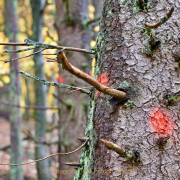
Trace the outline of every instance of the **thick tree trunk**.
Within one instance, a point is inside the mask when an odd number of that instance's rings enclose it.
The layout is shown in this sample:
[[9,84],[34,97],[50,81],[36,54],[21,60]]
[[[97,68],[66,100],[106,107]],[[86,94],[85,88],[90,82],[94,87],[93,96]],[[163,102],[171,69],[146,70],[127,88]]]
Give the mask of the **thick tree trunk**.
[[[32,40],[36,41],[37,42],[42,42],[42,38],[41,33],[43,21],[43,13],[45,5],[45,1],[43,1],[31,0],[32,11],[33,19],[33,26],[32,24],[33,33]],[[41,142],[45,141],[46,123],[46,111],[36,110],[35,112],[36,128],[35,126],[36,139]],[[44,85],[36,81],[35,82],[35,90],[36,106],[46,106],[46,90]],[[38,179],[49,180],[50,178],[49,167],[48,158],[47,160],[41,161],[36,163],[37,170],[38,174]],[[35,76],[40,77],[38,78],[44,79],[44,69],[43,65],[44,63],[44,59],[41,53],[35,55],[33,59],[35,64]],[[46,155],[46,146],[41,144],[35,147],[35,159],[40,159],[45,157]],[[44,173],[43,170],[46,169],[48,173]],[[38,51],[38,49],[35,50]]]
[[[94,100],[90,101],[89,113],[85,135],[90,138],[88,146],[83,149],[81,156],[81,166],[76,176],[77,179],[139,179],[180,179],[179,154],[179,140],[180,114],[179,110],[180,106],[180,102],[178,101],[172,104],[171,102],[167,103],[167,97],[180,90],[179,71],[179,60],[178,56],[174,59],[175,50],[179,45],[179,21],[178,23],[180,2],[176,0],[171,2],[167,0],[154,4],[154,1],[150,2],[153,9],[148,9],[148,12],[138,12],[138,7],[134,3],[127,1],[117,1],[105,0],[103,6],[102,17],[100,25],[100,31],[98,36],[96,62],[95,69],[96,77],[100,76],[106,79],[107,85],[111,87],[124,89],[128,94],[132,102],[128,104],[124,102],[111,104],[109,101],[110,97],[96,92]],[[146,19],[153,23],[157,22],[167,14],[173,5],[174,11],[169,20],[154,30],[156,40],[161,40],[161,47],[157,47],[149,53],[147,48],[150,38],[146,33],[145,24]],[[100,139],[105,139],[117,144],[127,150],[132,150],[137,155],[134,161],[120,157],[116,152],[109,150],[101,143]],[[159,143],[161,138],[170,137],[166,143]]]
[[[10,114],[9,119],[10,117],[11,135],[11,164],[21,163],[22,161],[22,144],[21,123],[21,114],[20,109],[15,107],[11,107],[9,115]],[[5,13],[5,33],[7,36],[9,40],[9,42],[18,42],[18,30],[17,13],[17,9],[18,1],[16,0],[6,0],[5,3],[6,10]],[[10,62],[10,79],[11,79],[9,91],[9,101],[14,103],[16,104],[20,104],[20,96],[21,92],[20,87],[20,78],[18,73],[19,67],[19,61],[17,60],[18,61]],[[15,166],[10,166],[10,179],[13,180],[23,180],[23,171],[22,166],[18,166],[14,167]],[[10,56],[10,59],[17,58],[17,54],[13,52]],[[13,48],[9,49],[14,51],[18,49],[14,46]]]

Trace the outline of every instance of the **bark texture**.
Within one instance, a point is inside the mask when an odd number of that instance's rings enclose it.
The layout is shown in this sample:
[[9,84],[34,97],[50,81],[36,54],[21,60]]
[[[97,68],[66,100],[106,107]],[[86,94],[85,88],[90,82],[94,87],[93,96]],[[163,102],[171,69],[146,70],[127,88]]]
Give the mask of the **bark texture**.
[[[140,179],[180,179],[180,174],[179,141],[180,115],[179,111],[180,101],[170,105],[165,102],[167,95],[172,94],[180,90],[179,71],[179,62],[173,58],[174,52],[179,45],[179,14],[180,2],[176,0],[175,1],[167,0],[160,2],[150,1],[150,6],[147,12],[139,11],[137,4],[130,1],[105,0],[103,6],[102,17],[100,25],[100,31],[98,36],[96,62],[95,69],[96,77],[102,75],[108,79],[107,84],[112,87],[117,88],[124,88],[127,92],[129,85],[133,91],[129,91],[131,101],[134,101],[134,105],[129,107],[127,104],[120,103],[115,105],[109,103],[109,96],[102,94],[96,93],[94,99],[90,103],[88,120],[86,126],[85,136],[90,138],[88,146],[82,150],[81,159],[81,167],[76,175],[76,179],[129,179],[133,180]],[[156,29],[154,31],[156,39],[161,41],[161,46],[152,51],[150,57],[147,51],[147,47],[150,37],[146,34],[145,25],[146,19],[153,24],[163,18],[172,6],[175,8],[171,18],[165,23]],[[140,155],[136,162],[130,161],[124,158],[120,158],[117,153],[107,149],[98,139],[104,139],[115,143],[127,150],[132,150]],[[159,138],[169,137],[166,145],[158,146]]]
[[[15,107],[11,107],[9,112],[10,116],[9,115],[10,120],[11,132],[11,164],[22,163],[22,144],[21,123],[21,114],[20,109]],[[5,33],[9,40],[9,42],[18,42],[18,28],[17,13],[17,9],[18,1],[16,0],[9,0],[5,1],[5,9],[6,7],[5,16]],[[9,95],[9,100],[10,102],[14,102],[16,104],[20,104],[20,96],[21,92],[20,85],[20,77],[18,72],[19,68],[19,61],[13,61],[15,62],[10,62],[10,76],[11,82],[10,80]],[[23,180],[23,171],[22,166],[16,166],[18,167],[11,166],[10,169],[10,179],[13,180]],[[10,54],[10,59],[17,58],[17,54],[15,53]],[[18,48],[14,47],[10,49],[8,49],[14,51]]]
[[[33,33],[32,40],[38,42],[42,42],[42,37],[41,33],[43,21],[43,13],[45,6],[45,2],[44,0],[40,1],[34,0],[29,1],[31,2],[33,21],[32,27]],[[35,134],[37,141],[43,142],[45,141],[46,123],[46,111],[36,110],[35,113],[35,118],[36,122],[35,129]],[[46,90],[44,85],[36,81],[35,82],[35,90],[36,106],[46,106]],[[46,159],[46,160],[38,162],[36,164],[38,176],[38,179],[48,180],[50,179],[49,166],[48,159]],[[41,53],[34,55],[33,59],[35,64],[35,76],[40,77],[38,78],[44,79],[44,59]],[[40,159],[45,157],[46,155],[46,145],[44,145],[40,144],[35,147],[35,159]],[[48,173],[44,173],[43,169],[47,169]],[[35,49],[36,52],[39,49]]]

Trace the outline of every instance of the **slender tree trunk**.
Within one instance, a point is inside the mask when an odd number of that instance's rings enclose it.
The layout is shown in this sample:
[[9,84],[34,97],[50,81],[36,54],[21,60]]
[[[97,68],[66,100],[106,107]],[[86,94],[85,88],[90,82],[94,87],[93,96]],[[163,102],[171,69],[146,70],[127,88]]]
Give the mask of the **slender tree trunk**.
[[[88,16],[88,0],[56,0],[56,10],[57,8],[56,24],[58,35],[59,41],[62,45],[90,49],[90,37],[91,37],[89,29],[91,29],[87,26]],[[75,143],[74,138],[82,136],[84,132],[86,113],[84,110],[84,105],[88,99],[87,100],[86,95],[76,92],[69,94],[65,91],[63,89],[59,89],[58,95],[65,103],[70,105],[68,106],[61,105],[60,116],[59,114],[60,120],[59,137],[60,143],[58,147],[58,150],[66,151],[70,151],[76,148],[80,143]],[[69,60],[74,65],[88,73],[90,69],[90,65],[87,60],[91,58],[85,54],[80,53],[76,52],[65,52]],[[60,66],[60,76],[63,77],[65,83],[76,86],[81,87],[88,86],[87,84],[63,70],[62,70]],[[71,156],[59,157],[59,170],[66,169],[69,167],[62,165],[60,161],[65,162],[79,161],[79,152]],[[73,178],[68,173],[65,177],[64,174],[61,178],[59,175],[59,179],[64,178]],[[68,143],[70,145],[63,145],[63,141]]]
[[[33,19],[33,26],[32,24],[33,33],[32,40],[36,41],[37,42],[42,42],[42,38],[41,33],[43,22],[43,13],[45,5],[45,1],[43,0],[44,1],[31,0],[32,11]],[[44,111],[36,110],[35,113],[35,117],[36,123],[35,127],[36,139],[40,141],[45,141],[46,123],[46,112]],[[46,90],[44,85],[36,81],[35,82],[35,90],[36,106],[46,106]],[[50,178],[49,168],[48,159],[47,160],[41,161],[36,163],[37,170],[38,174],[38,179],[41,180],[49,180]],[[35,76],[44,79],[44,70],[43,66],[44,62],[44,59],[41,53],[35,55],[33,59],[35,64]],[[46,146],[41,144],[35,147],[35,159],[40,159],[46,156]],[[47,169],[48,173],[44,173],[43,169]],[[34,49],[37,51],[40,49]]]
[[[96,78],[103,77],[109,87],[120,88],[126,91],[131,101],[117,102],[119,101],[108,101],[111,97],[96,92],[95,97],[90,103],[88,120],[86,126],[85,136],[90,138],[89,145],[82,150],[81,159],[81,165],[75,179],[109,179],[143,179],[180,179],[179,137],[180,119],[180,101],[175,102],[178,97],[173,96],[174,99],[170,101],[170,97],[180,90],[179,71],[179,53],[177,49],[179,46],[179,12],[180,2],[176,0],[171,2],[167,0],[160,2],[151,1],[149,8],[154,7],[154,9],[148,9],[148,12],[144,11],[139,12],[139,7],[132,1],[104,0],[100,30],[98,37],[95,71]],[[155,23],[165,16],[173,5],[174,11],[169,20],[154,30],[156,42],[161,41],[161,46],[150,50],[147,48],[150,38],[147,32],[149,29],[145,28],[145,20]],[[134,151],[136,159],[132,160],[120,157],[116,152],[109,150],[99,139],[104,139],[114,143],[126,150]],[[160,141],[167,137],[167,142]]]
[[[10,116],[11,136],[11,164],[21,163],[22,161],[22,144],[21,123],[21,114],[20,109],[15,107],[11,107],[10,110]],[[18,42],[18,30],[17,13],[17,9],[18,1],[16,0],[6,0],[5,3],[6,10],[5,13],[5,33],[9,39],[10,42]],[[20,78],[18,73],[19,67],[19,61],[17,60],[18,61],[10,62],[10,79],[11,79],[9,91],[9,101],[14,103],[16,104],[20,104],[20,96],[21,92],[20,87]],[[22,166],[10,166],[10,179],[13,180],[23,180],[23,171]],[[10,59],[17,58],[17,53],[13,53],[10,55]],[[9,49],[14,51],[18,49],[14,46],[13,48]]]

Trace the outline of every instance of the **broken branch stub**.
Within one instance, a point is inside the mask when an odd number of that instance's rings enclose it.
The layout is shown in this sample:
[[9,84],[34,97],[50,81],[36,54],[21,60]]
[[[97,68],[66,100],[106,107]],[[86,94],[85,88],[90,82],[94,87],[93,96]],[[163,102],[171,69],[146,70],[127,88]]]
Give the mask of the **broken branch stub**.
[[146,21],[145,25],[150,28],[157,28],[158,27],[167,21],[171,16],[174,10],[174,7],[172,7],[168,13],[158,22],[154,24],[151,24],[147,22]]
[[125,92],[121,91],[105,86],[97,81],[87,74],[77,68],[68,62],[68,60],[65,55],[63,51],[59,51],[57,54],[58,63],[62,64],[63,68],[72,74],[85,81],[92,85],[95,88],[99,91],[105,94],[107,94],[121,100],[124,100],[127,96],[127,94]]

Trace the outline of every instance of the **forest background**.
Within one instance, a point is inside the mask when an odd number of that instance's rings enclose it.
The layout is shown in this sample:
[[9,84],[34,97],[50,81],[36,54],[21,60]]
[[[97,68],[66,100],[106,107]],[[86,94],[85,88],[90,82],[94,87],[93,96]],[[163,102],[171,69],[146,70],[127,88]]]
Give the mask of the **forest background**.
[[[43,21],[41,34],[43,43],[54,45],[71,46],[82,48],[90,49],[94,47],[96,42],[97,33],[99,29],[98,23],[100,19],[102,5],[102,1],[97,2],[88,0],[83,2],[79,1],[63,0],[45,0],[43,10]],[[46,145],[46,153],[51,154],[59,152],[68,152],[73,150],[79,146],[80,142],[74,137],[83,137],[86,120],[86,114],[89,97],[77,91],[71,93],[66,89],[57,90],[59,88],[52,86],[49,87],[45,86],[46,96],[46,107],[49,107],[45,110],[46,118],[44,121],[46,125],[46,132],[44,144]],[[35,126],[35,107],[36,103],[35,84],[33,79],[21,75],[20,82],[21,89],[20,98],[20,112],[22,119],[22,131],[23,139],[22,143],[23,149],[23,161],[26,162],[33,160],[35,157],[35,147],[39,145],[36,139]],[[0,159],[1,163],[8,163],[10,160],[10,136],[12,127],[10,127],[10,115],[9,110],[16,105],[15,102],[11,102],[9,97],[10,81],[10,63],[3,63],[4,59],[9,61],[10,57],[8,53],[2,53],[9,48],[5,45],[0,47],[0,75],[0,150]],[[18,36],[18,42],[24,42],[25,39],[32,39],[33,35],[33,31],[32,26],[34,21],[32,11],[33,3],[36,4],[36,1],[22,0],[18,0],[17,10],[13,9],[17,12]],[[48,55],[44,55],[44,61],[43,65],[44,73],[44,79],[53,82],[63,83],[79,87],[90,86],[79,79],[62,70],[56,63],[47,62]],[[94,64],[94,60],[93,56],[76,52],[68,52],[67,56],[71,62],[79,68],[92,76],[93,72],[92,68]],[[54,179],[62,178],[62,174],[57,173],[57,169],[63,169],[68,170],[73,168],[63,164],[63,162],[78,162],[80,151],[70,156],[60,157],[56,156],[49,159],[49,166],[55,169],[51,173],[51,178]],[[9,42],[6,23],[9,21],[5,15],[7,8],[6,4],[8,1],[2,0],[0,3],[0,42]],[[35,70],[35,65],[33,60],[33,56],[19,59],[20,69],[33,75]],[[36,163],[23,166],[24,179],[37,179],[37,174]],[[13,179],[10,174],[10,166],[1,166],[0,171],[0,179]],[[34,52],[33,50],[20,53],[18,57],[26,56]],[[65,174],[62,179],[72,179],[73,174]],[[45,50],[44,54],[55,53],[57,50]]]

